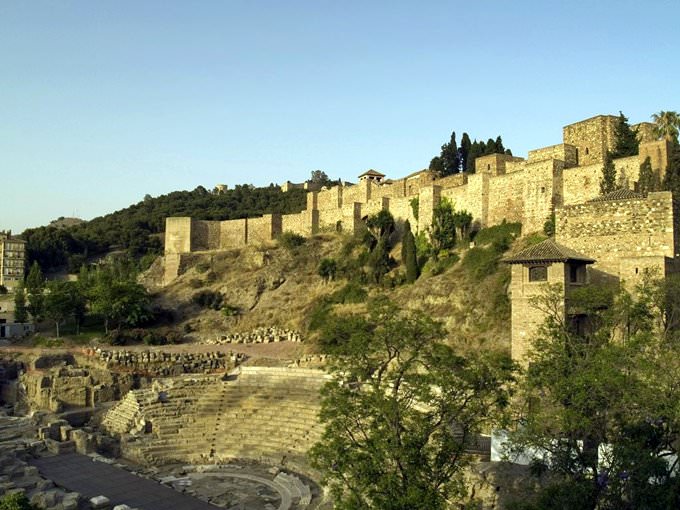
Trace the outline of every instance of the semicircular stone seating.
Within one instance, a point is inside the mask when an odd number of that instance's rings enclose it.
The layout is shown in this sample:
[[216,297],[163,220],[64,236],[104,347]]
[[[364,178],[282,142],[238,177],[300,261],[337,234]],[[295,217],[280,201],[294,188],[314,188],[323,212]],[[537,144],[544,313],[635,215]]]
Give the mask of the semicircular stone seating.
[[235,458],[247,458],[272,463],[306,464],[304,457],[309,448],[319,439],[323,429],[318,419],[321,386],[330,378],[324,371],[313,369],[273,367],[243,367],[236,370],[237,376],[224,380],[214,376],[181,378],[161,381],[153,389],[133,390],[103,418],[102,427],[113,435],[124,436],[122,446],[125,457],[149,463],[160,463],[172,461],[191,463],[216,463]]

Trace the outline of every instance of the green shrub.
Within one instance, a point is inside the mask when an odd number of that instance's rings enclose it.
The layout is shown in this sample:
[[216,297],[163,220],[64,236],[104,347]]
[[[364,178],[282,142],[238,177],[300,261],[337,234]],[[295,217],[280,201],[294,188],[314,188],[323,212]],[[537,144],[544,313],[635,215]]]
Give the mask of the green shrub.
[[425,265],[424,270],[428,272],[431,276],[435,276],[443,273],[450,267],[460,260],[458,255],[454,252],[443,251],[437,260],[432,259]]
[[195,278],[193,278],[188,281],[190,287],[195,289],[200,288],[203,286],[203,282],[199,279]]
[[330,296],[331,303],[340,304],[361,303],[365,302],[368,296],[368,292],[357,282],[351,281]]
[[117,346],[121,346],[126,345],[128,341],[128,337],[123,332],[116,330],[110,330],[106,337],[107,342],[111,345]]
[[521,233],[521,223],[510,223],[504,222],[499,225],[479,230],[474,236],[473,240],[477,246],[492,244],[499,246],[509,246],[515,238],[519,237]]
[[215,310],[220,310],[224,303],[224,296],[220,292],[209,290],[203,290],[194,294],[191,299],[193,303],[203,308],[207,308]]
[[5,494],[0,500],[0,510],[33,510],[36,508],[31,505],[27,497],[22,493],[14,493],[12,494]]
[[288,250],[292,250],[306,243],[306,238],[299,234],[290,231],[286,231],[281,234],[278,239],[280,246]]
[[164,335],[154,332],[147,332],[143,338],[143,342],[147,345],[165,345],[168,343],[167,339]]
[[546,236],[550,237],[554,236],[555,232],[555,215],[556,214],[552,213],[545,222],[543,227],[543,231]]
[[211,264],[208,262],[201,262],[197,264],[196,264],[195,268],[197,272],[201,273],[205,273],[211,269]]
[[322,298],[314,305],[309,315],[309,324],[308,329],[311,331],[319,331],[326,323],[328,321],[331,314],[331,310],[332,304],[328,298]]
[[227,317],[232,317],[240,315],[242,312],[240,308],[236,306],[225,304],[222,308],[222,313]]
[[466,271],[476,279],[480,280],[492,274],[496,271],[500,257],[498,252],[493,248],[488,248],[476,247],[470,249],[465,255],[462,264]]
[[54,348],[63,347],[63,339],[51,338],[47,338],[41,335],[36,335],[33,339],[34,346],[39,347]]
[[337,263],[334,259],[330,258],[323,258],[319,263],[318,267],[317,272],[324,280],[329,281],[333,280],[336,275],[338,267],[337,268]]

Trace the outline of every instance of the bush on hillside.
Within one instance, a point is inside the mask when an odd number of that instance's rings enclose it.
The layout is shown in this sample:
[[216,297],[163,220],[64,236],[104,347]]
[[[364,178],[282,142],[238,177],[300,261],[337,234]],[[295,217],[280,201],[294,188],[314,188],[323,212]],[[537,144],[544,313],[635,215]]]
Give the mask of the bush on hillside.
[[286,231],[281,234],[278,238],[279,244],[284,248],[290,251],[298,247],[303,245],[306,241],[305,237],[299,234],[290,231]]
[[499,262],[502,256],[508,249],[512,243],[521,233],[521,223],[505,223],[495,226],[480,230],[477,234],[474,239],[476,246],[468,251],[465,255],[462,264],[468,273],[476,279],[479,280],[491,275],[497,271]]
[[317,272],[326,282],[334,280],[338,269],[335,259],[329,258],[323,258],[320,262],[318,267]]
[[522,227],[521,223],[508,223],[504,221],[504,222],[498,225],[479,230],[473,237],[476,246],[491,244],[495,244],[498,246],[506,246],[506,250],[515,238],[519,237],[521,233]]
[[203,308],[207,308],[215,310],[220,310],[224,303],[224,296],[220,292],[209,290],[203,290],[194,294],[191,299],[193,303]]

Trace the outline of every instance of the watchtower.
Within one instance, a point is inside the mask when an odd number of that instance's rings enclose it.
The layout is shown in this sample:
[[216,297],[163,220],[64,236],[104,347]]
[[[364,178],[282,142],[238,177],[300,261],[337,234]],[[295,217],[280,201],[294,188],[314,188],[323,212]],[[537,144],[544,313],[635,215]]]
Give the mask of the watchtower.
[[546,285],[559,284],[561,291],[560,314],[567,315],[566,300],[570,291],[588,282],[587,265],[596,261],[549,239],[530,247],[503,261],[511,265],[511,352],[513,360],[524,363],[532,339],[546,318],[545,312],[536,306],[535,300],[545,292]]

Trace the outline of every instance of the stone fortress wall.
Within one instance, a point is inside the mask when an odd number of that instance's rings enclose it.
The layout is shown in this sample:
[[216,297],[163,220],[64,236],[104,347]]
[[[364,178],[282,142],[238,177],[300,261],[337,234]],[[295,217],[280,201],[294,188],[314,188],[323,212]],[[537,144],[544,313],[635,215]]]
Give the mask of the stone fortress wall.
[[[356,185],[344,184],[307,193],[307,209],[297,214],[285,215],[273,214],[255,218],[221,221],[205,221],[184,217],[167,218],[165,237],[165,282],[171,281],[177,276],[182,254],[196,251],[217,250],[271,241],[286,230],[307,236],[326,230],[354,232],[366,217],[383,209],[389,210],[397,220],[408,220],[414,230],[423,231],[430,226],[434,209],[442,198],[450,199],[456,209],[471,212],[476,227],[486,227],[506,221],[522,222],[524,233],[540,231],[545,221],[557,208],[584,203],[600,195],[599,184],[606,151],[613,149],[616,116],[599,115],[563,128],[563,143],[530,151],[526,159],[502,154],[495,154],[477,158],[475,174],[459,174],[437,179],[429,171],[424,170],[396,180],[362,176]],[[614,160],[619,184],[634,190],[638,179],[640,164],[649,156],[654,170],[662,177],[668,162],[668,142],[655,139],[650,122],[635,125],[640,141],[640,155]],[[414,207],[418,207],[417,221]]]

